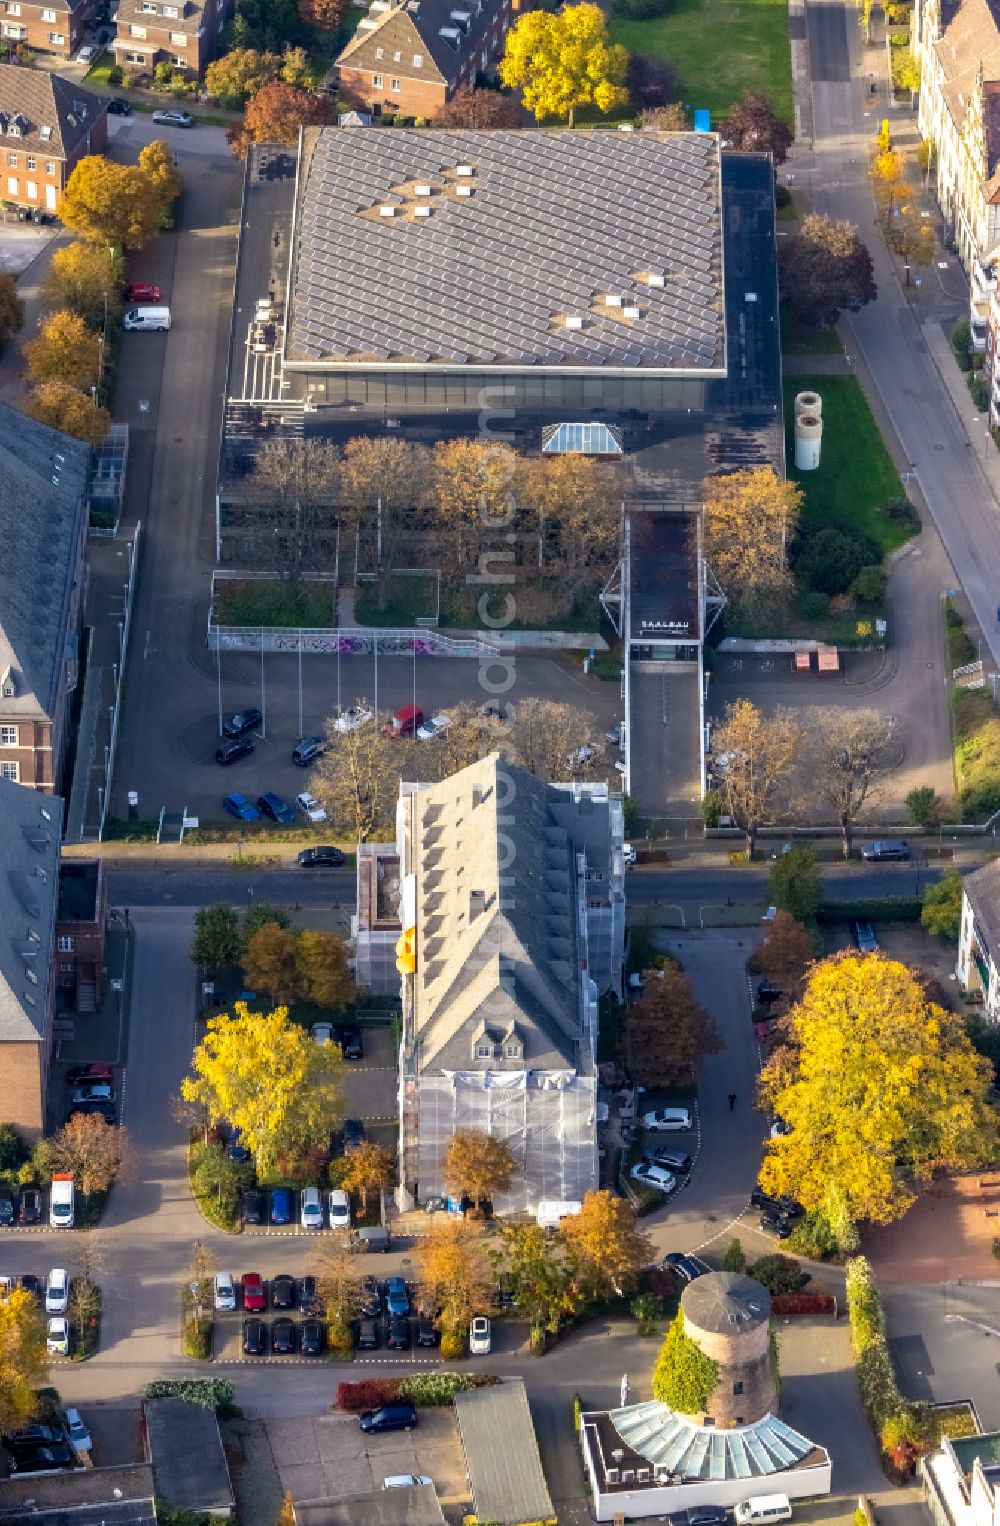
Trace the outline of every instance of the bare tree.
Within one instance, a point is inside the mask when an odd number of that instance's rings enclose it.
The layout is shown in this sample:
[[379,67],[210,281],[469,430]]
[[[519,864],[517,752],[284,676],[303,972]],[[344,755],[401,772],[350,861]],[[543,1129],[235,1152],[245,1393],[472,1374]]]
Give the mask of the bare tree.
[[[328,723],[327,734],[330,745],[314,771],[315,792],[326,809],[332,824],[355,834],[358,841],[367,841],[377,829],[387,826],[392,819],[402,766],[401,741],[384,733],[384,714],[350,730],[338,731],[334,722]],[[373,712],[373,705],[361,698],[356,708]]]
[[595,716],[583,709],[556,701],[529,698],[519,702],[514,710],[508,730],[506,745],[513,760],[538,777],[547,781],[560,781],[590,773],[594,763],[602,758],[603,748]]
[[615,559],[619,539],[622,486],[618,470],[610,464],[580,455],[569,454],[535,458],[523,463],[519,487],[525,502],[534,508],[538,518],[538,564],[543,566],[545,542],[554,525],[559,566],[571,601],[586,581],[588,569],[595,567],[607,568]]
[[759,829],[769,820],[779,785],[794,761],[800,740],[799,729],[790,713],[780,709],[768,718],[749,701],[742,699],[728,706],[723,723],[716,728],[713,745],[714,768],[728,813],[745,836],[748,857],[752,859]]
[[380,610],[385,610],[388,600],[389,580],[397,564],[404,535],[411,528],[413,511],[423,505],[430,475],[427,448],[396,439],[359,437],[348,441],[344,451],[342,473],[343,496],[350,507],[350,521],[367,544],[374,566]]
[[336,447],[321,439],[275,440],[266,444],[256,459],[248,487],[253,498],[267,505],[271,511],[270,523],[266,525],[263,539],[272,553],[269,558],[290,581],[297,581],[304,572],[317,566],[320,536],[328,526],[337,502],[339,475],[339,457]]
[[874,709],[848,710],[832,707],[814,709],[807,717],[809,777],[813,792],[834,811],[842,832],[845,858],[850,855],[854,827],[866,804],[872,804],[880,797],[888,775],[898,763],[896,743],[897,728],[894,717],[881,714]]

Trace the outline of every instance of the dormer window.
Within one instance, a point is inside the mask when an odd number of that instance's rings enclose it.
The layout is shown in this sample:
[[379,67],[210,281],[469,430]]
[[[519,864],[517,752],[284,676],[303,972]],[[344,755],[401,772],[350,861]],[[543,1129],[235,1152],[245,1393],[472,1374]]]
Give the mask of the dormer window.
[[477,1059],[492,1059],[494,1052],[494,1046],[491,1040],[487,1039],[482,1039],[477,1043],[475,1053]]

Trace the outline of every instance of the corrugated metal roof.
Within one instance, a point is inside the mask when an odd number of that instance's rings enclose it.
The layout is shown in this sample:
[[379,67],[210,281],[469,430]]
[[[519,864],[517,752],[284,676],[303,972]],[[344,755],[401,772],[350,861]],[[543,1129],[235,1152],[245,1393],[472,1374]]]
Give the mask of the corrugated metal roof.
[[555,1513],[545,1480],[523,1379],[513,1378],[491,1387],[456,1394],[455,1407],[476,1513],[478,1519],[513,1526],[549,1519]]

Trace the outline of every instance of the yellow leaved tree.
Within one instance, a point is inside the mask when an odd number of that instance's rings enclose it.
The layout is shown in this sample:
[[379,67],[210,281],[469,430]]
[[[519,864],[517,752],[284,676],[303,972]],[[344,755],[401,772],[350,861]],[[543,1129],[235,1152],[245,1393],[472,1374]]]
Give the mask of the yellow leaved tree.
[[604,14],[595,3],[564,6],[558,13],[540,10],[526,12],[508,34],[505,54],[498,68],[503,84],[522,89],[524,104],[539,121],[548,116],[565,117],[569,126],[573,126],[576,109],[591,105],[605,113],[627,103],[627,92],[624,86],[628,55],[623,45],[609,43]]
[[779,477],[770,466],[743,470],[708,478],[704,484],[704,545],[706,560],[731,602],[750,612],[784,599],[791,590],[792,580],[788,565],[788,547],[796,528],[803,497],[800,487]]
[[813,967],[803,997],[786,1019],[791,1045],[778,1050],[760,1075],[761,1101],[788,1124],[790,1132],[770,1141],[759,1180],[766,1191],[796,1197],[807,1210],[829,1212],[834,1199],[853,1222],[890,1222],[901,1217],[916,1199],[916,1190],[936,1168],[968,1168],[995,1157],[998,1140],[997,1118],[987,1101],[993,1066],[970,1045],[962,1018],[929,1000],[922,983],[904,965],[881,956],[844,953]]
[[48,1373],[45,1323],[32,1293],[17,1287],[0,1298],[0,1428],[5,1432],[19,1430],[37,1416],[39,1403],[37,1390],[46,1384]]
[[159,224],[160,206],[156,187],[143,169],[138,166],[120,164],[99,155],[89,155],[78,162],[68,180],[60,209],[61,222],[88,240],[125,249],[140,248],[155,232]]

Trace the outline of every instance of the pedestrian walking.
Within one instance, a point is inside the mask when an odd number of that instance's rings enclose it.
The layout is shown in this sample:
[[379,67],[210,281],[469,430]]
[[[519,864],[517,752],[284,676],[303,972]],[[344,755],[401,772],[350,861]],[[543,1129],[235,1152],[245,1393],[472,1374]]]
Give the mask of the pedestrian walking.
[[729,1108],[730,1112],[734,1111],[737,1099],[737,1095],[735,1092],[731,1092],[728,1096]]

